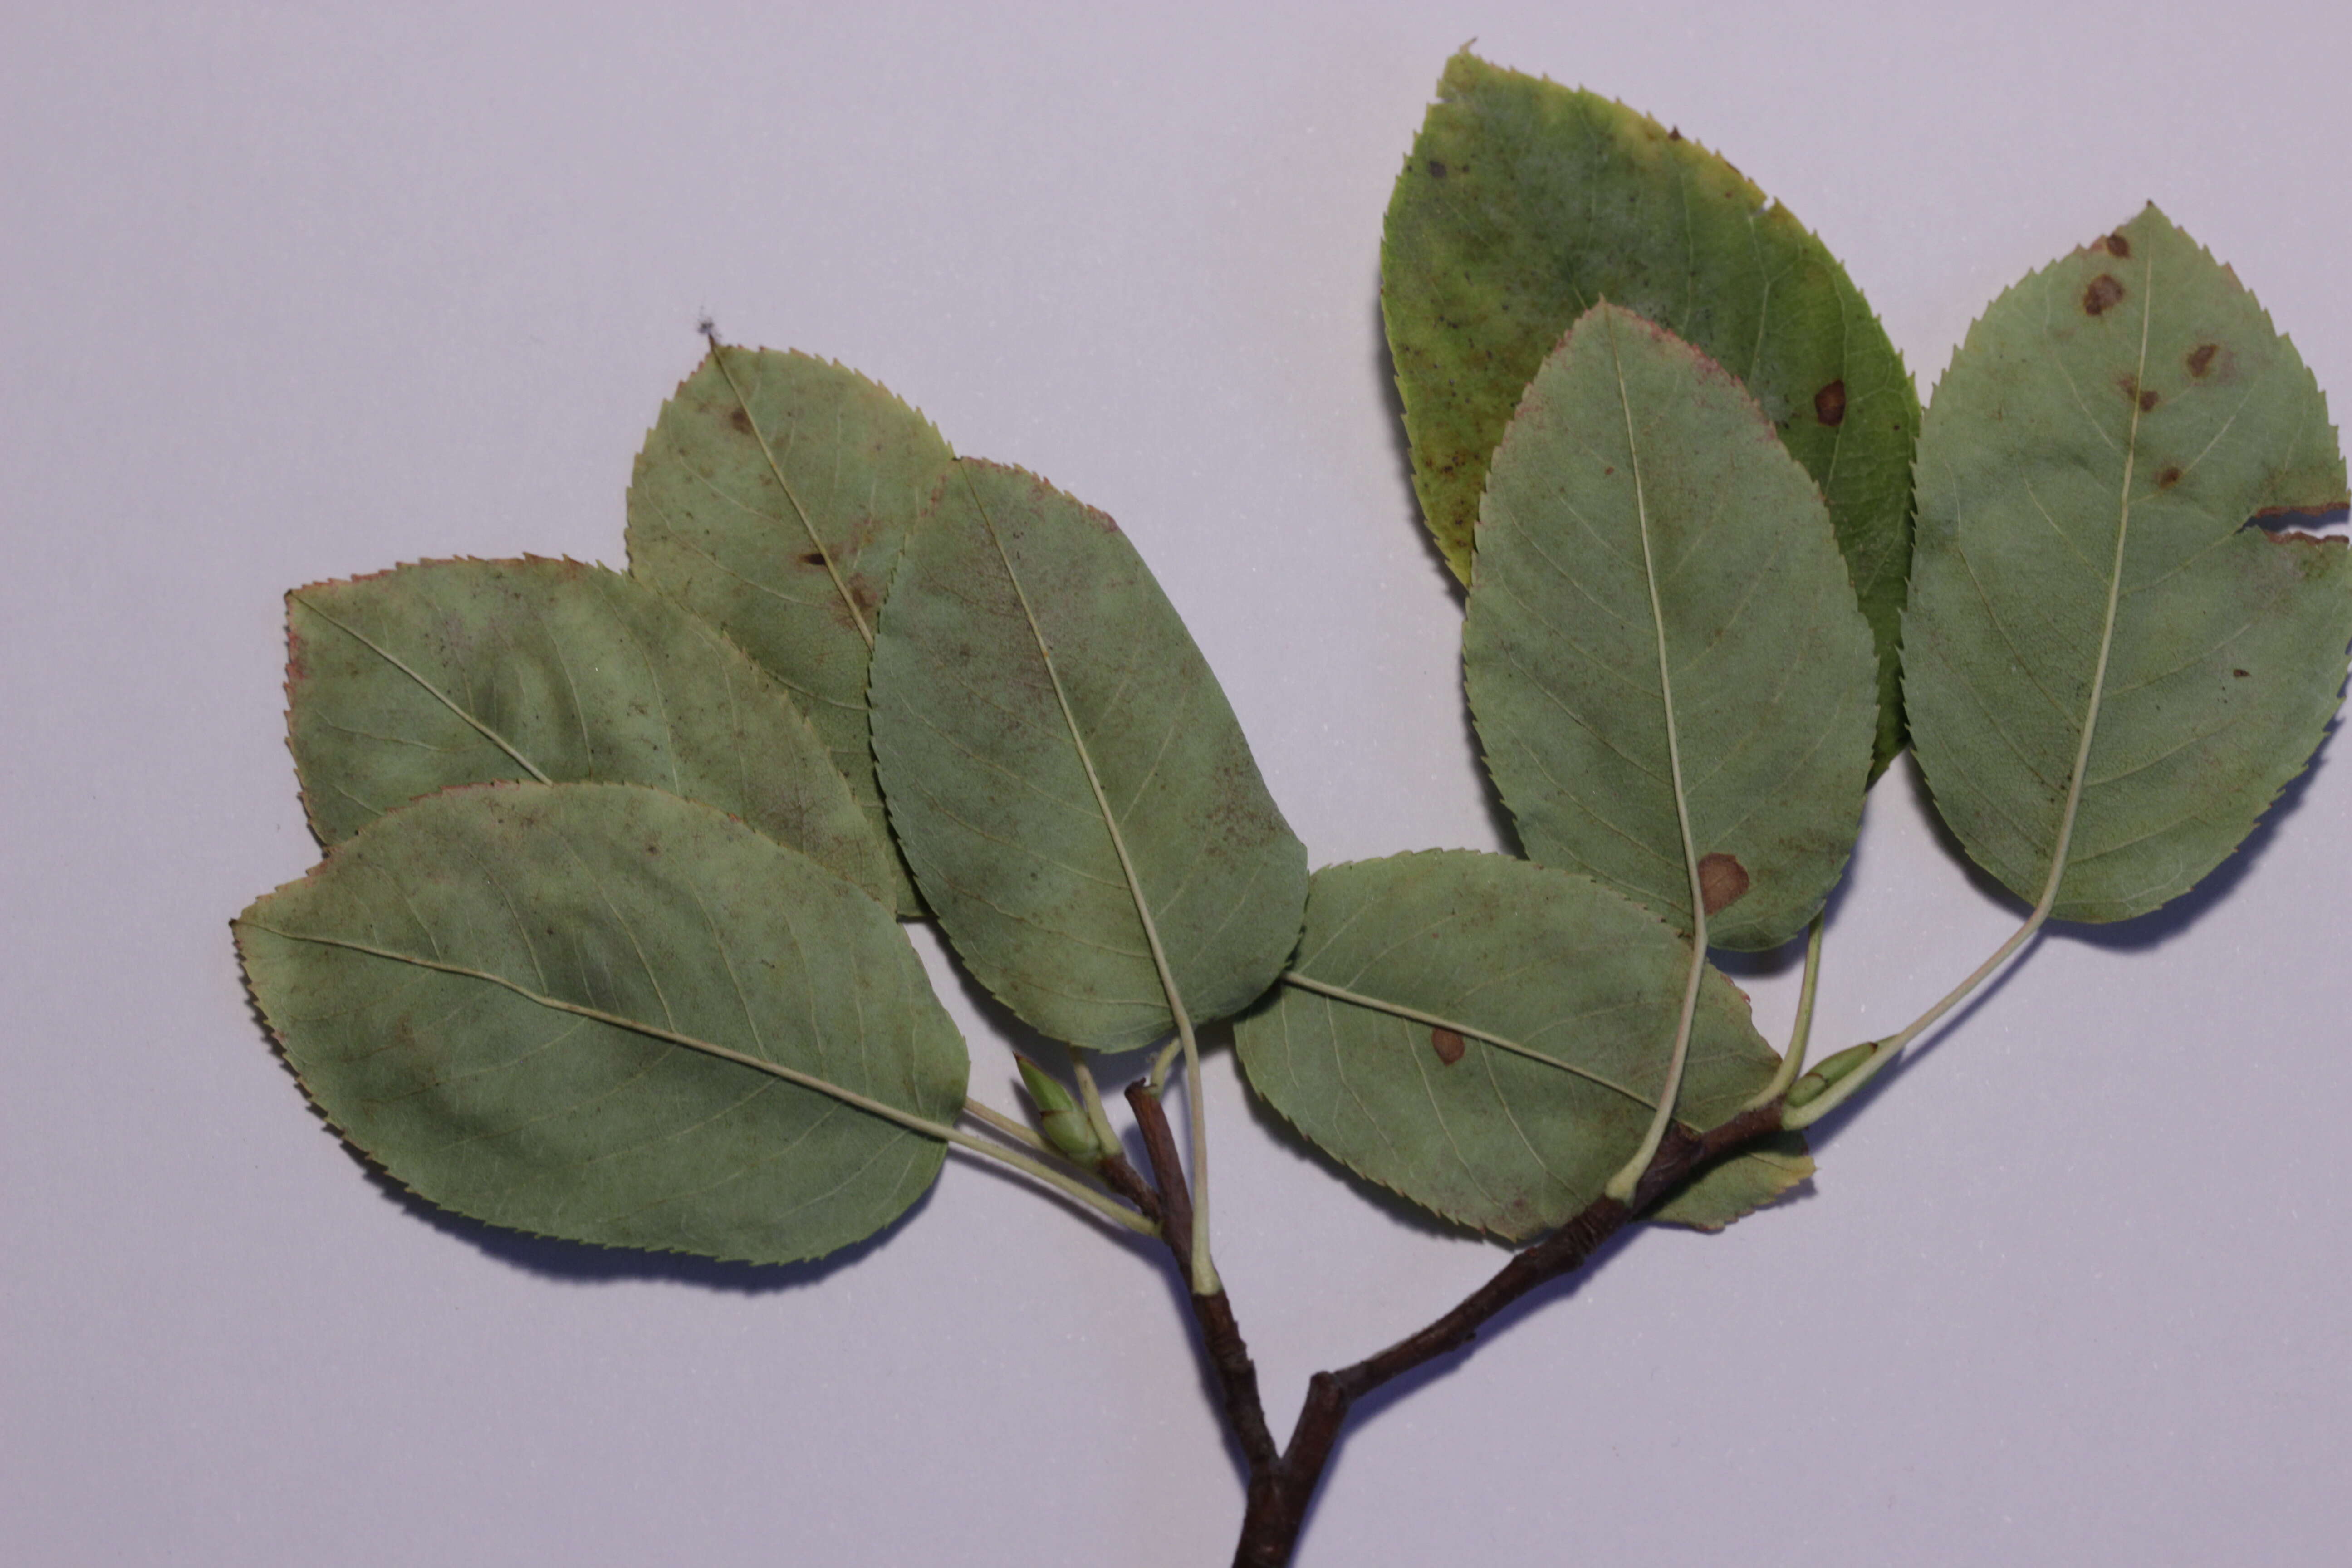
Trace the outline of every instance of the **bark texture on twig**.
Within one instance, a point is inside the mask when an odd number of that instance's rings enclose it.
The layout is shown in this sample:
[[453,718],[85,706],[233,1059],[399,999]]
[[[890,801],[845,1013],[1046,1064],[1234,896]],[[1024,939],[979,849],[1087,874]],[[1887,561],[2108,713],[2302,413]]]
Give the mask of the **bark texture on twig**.
[[1192,1205],[1175,1141],[1159,1098],[1139,1081],[1128,1087],[1127,1097],[1134,1110],[1158,1188],[1162,1237],[1187,1288],[1187,1297],[1202,1337],[1203,1352],[1222,1391],[1226,1419],[1254,1478],[1277,1464],[1279,1456],[1264,1415],[1255,1370],[1225,1292],[1203,1295],[1191,1289]]
[[1353,1403],[1402,1373],[1470,1344],[1482,1326],[1529,1290],[1580,1268],[1611,1237],[1704,1165],[1780,1129],[1782,1105],[1776,1101],[1736,1117],[1700,1137],[1674,1129],[1643,1174],[1630,1205],[1601,1197],[1538,1244],[1521,1252],[1457,1306],[1412,1335],[1350,1366],[1314,1374],[1288,1447],[1265,1466],[1253,1461],[1246,1510],[1234,1568],[1282,1568],[1290,1562],[1306,1514]]

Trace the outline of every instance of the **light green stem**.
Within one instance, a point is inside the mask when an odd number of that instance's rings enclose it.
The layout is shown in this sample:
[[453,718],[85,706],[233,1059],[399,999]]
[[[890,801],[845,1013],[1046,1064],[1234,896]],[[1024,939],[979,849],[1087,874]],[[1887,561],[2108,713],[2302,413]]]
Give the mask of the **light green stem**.
[[1664,622],[1649,528],[1641,461],[1612,315],[1605,313],[1624,424],[1644,570],[1653,618],[1670,773],[1687,878],[1693,923],[1691,959],[1666,1074],[1649,1128],[1633,1157],[1606,1183],[1603,1194],[1622,1204],[1631,1204],[1639,1183],[1668,1131],[1686,1061],[1700,987],[1706,966],[1706,912],[1697,850],[1694,842],[1680,760],[1675,708],[1672,691]]
[[[1958,986],[1905,1028],[1881,1041],[1874,1055],[1815,1100],[1785,1116],[1784,1126],[1793,1129],[1808,1126],[1848,1100],[1900,1053],[1905,1046],[1932,1026],[1999,970],[2042,928],[2057,901],[2086,778],[2117,616],[2130,514],[2137,430],[2144,405],[2135,400],[2126,447],[2118,522],[2099,647],[2076,754],[2054,842],[2047,880],[2032,911],[2023,924]],[[2141,297],[2143,312],[2138,378],[2146,374],[2149,325],[2153,313],[2152,255],[2146,266]]]
[[1068,1055],[1074,1077],[1079,1089],[1082,1107],[1100,1147],[1107,1155],[1116,1153],[1122,1148],[1121,1140],[1110,1122],[1097,1082],[1079,1047],[1070,1047]]
[[1181,1038],[1171,1038],[1157,1056],[1148,1079],[1149,1089],[1156,1097],[1163,1092],[1169,1073],[1174,1061],[1181,1054],[1182,1043]]
[[1193,1213],[1191,1279],[1194,1293],[1212,1296],[1222,1291],[1210,1250],[1210,1207],[1205,1105],[1195,1033],[1143,887],[1108,796],[1046,638],[1019,574],[967,469],[961,469],[967,490],[997,552],[1024,612],[1130,896],[1183,1051],[1186,1065]]
[[1779,1069],[1768,1086],[1742,1107],[1742,1111],[1756,1109],[1784,1095],[1801,1071],[1807,1051],[1813,1016],[1823,938],[1825,910],[1813,917],[1809,931],[1799,1005],[1790,1043]]
[[1016,1120],[976,1100],[967,1097],[963,1113],[985,1124],[1003,1135],[1042,1154],[1051,1155],[1054,1152],[1038,1134]]

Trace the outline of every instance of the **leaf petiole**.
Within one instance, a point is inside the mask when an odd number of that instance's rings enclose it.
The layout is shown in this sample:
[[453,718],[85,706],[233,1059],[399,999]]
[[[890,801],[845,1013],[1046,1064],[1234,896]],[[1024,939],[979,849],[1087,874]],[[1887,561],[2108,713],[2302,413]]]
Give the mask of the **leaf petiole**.
[[1080,1049],[1072,1047],[1068,1052],[1074,1077],[1079,1089],[1081,1105],[1101,1149],[1108,1152],[1116,1152],[1122,1148],[1122,1141],[1110,1122],[1096,1080]]
[[1769,1083],[1741,1109],[1755,1110],[1784,1095],[1803,1070],[1814,1009],[1823,938],[1825,911],[1815,914],[1809,930],[1799,1005],[1789,1045],[1780,1068]]
[[1013,1118],[968,1096],[964,1107],[964,1114],[984,1124],[1005,1137],[1042,1154],[1051,1153],[1050,1146],[1033,1130]]
[[[1815,1100],[1789,1114],[1783,1124],[1794,1131],[1812,1123],[1852,1098],[1911,1041],[1943,1017],[2000,969],[2039,931],[2053,912],[2063,880],[2084,786],[2115,638],[2133,500],[2134,475],[2142,415],[2150,403],[2135,400],[2125,447],[2117,525],[2100,638],[2075,759],[2053,844],[2048,878],[2032,910],[2023,924],[1958,986],[1904,1029],[1884,1040],[1872,1057]],[[2149,325],[2154,313],[2152,254],[2143,266],[2141,339],[2135,387],[2146,374]]]

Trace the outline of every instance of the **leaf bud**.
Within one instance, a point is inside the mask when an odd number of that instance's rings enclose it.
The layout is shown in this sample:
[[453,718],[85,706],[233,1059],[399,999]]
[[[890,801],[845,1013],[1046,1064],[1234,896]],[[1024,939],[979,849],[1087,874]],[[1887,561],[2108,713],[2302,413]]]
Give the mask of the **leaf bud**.
[[1024,1086],[1037,1112],[1040,1131],[1053,1150],[1089,1170],[1097,1166],[1106,1154],[1089,1121],[1064,1085],[1029,1058],[1016,1054],[1016,1061]]

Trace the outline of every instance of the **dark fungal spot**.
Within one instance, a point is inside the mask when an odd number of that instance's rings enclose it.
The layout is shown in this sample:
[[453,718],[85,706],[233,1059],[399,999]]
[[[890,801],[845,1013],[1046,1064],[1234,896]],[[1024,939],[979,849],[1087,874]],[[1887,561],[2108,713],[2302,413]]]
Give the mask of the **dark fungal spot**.
[[2110,256],[2120,258],[2127,258],[2131,253],[2129,243],[2125,236],[2119,232],[2110,234],[2098,243]]
[[2087,314],[2096,317],[2124,299],[2125,291],[2122,286],[2112,275],[2102,273],[2087,286],[2083,301],[2083,308]]
[[1671,142],[1680,142],[1685,140],[1677,126],[1670,129],[1667,140]]
[[2243,668],[2232,668],[2232,678],[2243,679],[2249,677],[2249,671]]
[[1814,395],[1813,405],[1817,418],[1823,426],[1834,427],[1842,424],[1846,410],[1846,390],[1841,377],[1826,384]]
[[1427,172],[1433,178],[1443,179],[1446,177],[1449,172],[1447,164],[1439,160],[1432,159],[1426,162]]
[[739,406],[732,411],[729,422],[738,430],[748,435],[752,433],[753,428],[751,420],[746,410]]
[[2159,402],[2159,395],[2153,390],[2144,390],[2139,393],[2137,399],[2138,407],[2143,411],[2151,410]]
[[821,551],[813,550],[801,554],[798,559],[802,564],[809,566],[822,566],[825,564],[825,558]]
[[1465,1037],[1456,1031],[1442,1027],[1432,1029],[1432,1047],[1443,1064],[1450,1067],[1461,1059],[1466,1049]]
[[2200,345],[2187,355],[2187,366],[2191,376],[2201,379],[2209,373],[2213,360],[2218,352],[2218,345],[2208,342]]
[[2182,471],[2177,465],[2167,465],[2159,474],[2158,482],[2159,489],[2168,489],[2177,484],[2183,476]]
[[1738,900],[1750,888],[1750,878],[1741,863],[1732,855],[1714,851],[1701,858],[1698,867],[1700,888],[1705,912],[1711,917]]

